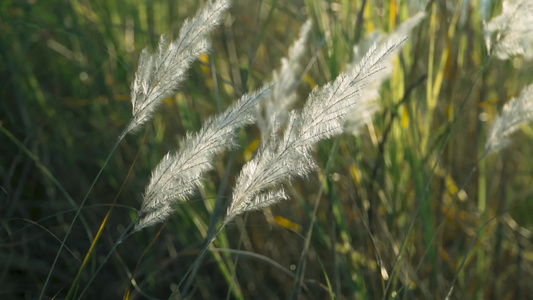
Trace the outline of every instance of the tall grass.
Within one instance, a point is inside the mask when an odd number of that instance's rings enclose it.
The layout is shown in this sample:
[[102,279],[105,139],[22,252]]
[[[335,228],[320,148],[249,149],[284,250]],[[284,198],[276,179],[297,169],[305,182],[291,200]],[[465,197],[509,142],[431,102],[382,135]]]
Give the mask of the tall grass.
[[[531,135],[531,34],[529,1],[246,1],[185,1],[101,1],[60,3],[7,1],[0,3],[0,93],[0,179],[0,295],[4,298],[149,298],[324,299],[380,298],[525,299],[531,292],[533,246],[531,242]],[[221,8],[213,23],[209,23],[205,8]],[[192,28],[205,28],[185,39]]]

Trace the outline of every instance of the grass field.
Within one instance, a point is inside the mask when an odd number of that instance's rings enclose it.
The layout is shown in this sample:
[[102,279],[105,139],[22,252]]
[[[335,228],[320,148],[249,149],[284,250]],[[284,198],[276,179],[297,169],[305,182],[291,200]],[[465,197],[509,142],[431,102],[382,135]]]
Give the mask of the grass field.
[[[501,0],[444,1],[354,0],[235,1],[213,33],[211,51],[196,59],[176,94],[165,98],[151,120],[139,131],[126,137],[111,151],[131,116],[130,90],[142,48],[156,47],[161,33],[175,39],[184,20],[193,16],[207,1],[70,0],[66,1],[5,0],[0,3],[0,299],[166,299],[170,297],[196,299],[452,299],[527,299],[533,296],[533,157],[533,127],[522,124],[508,147],[484,156],[487,131],[506,103],[533,81],[533,65],[526,55],[502,60],[488,54],[482,24],[502,12]],[[222,223],[221,214],[229,202],[241,167],[256,154],[261,135],[256,125],[246,126],[238,132],[237,147],[216,156],[213,170],[203,175],[202,186],[187,203],[178,205],[168,221],[138,231],[116,246],[117,239],[138,213],[152,170],[168,151],[180,148],[186,132],[197,132],[208,117],[223,111],[238,99],[269,81],[308,18],[313,22],[305,54],[295,109],[302,108],[311,90],[335,79],[353,61],[353,47],[376,30],[388,34],[420,10],[427,15],[411,32],[401,51],[394,57],[392,77],[381,86],[378,111],[357,136],[348,132],[318,144],[313,154],[319,168],[304,179],[298,178],[284,186],[291,198],[262,210],[239,215],[222,229],[199,264],[193,264],[213,230]],[[191,287],[184,296],[180,281],[190,279]],[[195,265],[198,273],[187,273]]]

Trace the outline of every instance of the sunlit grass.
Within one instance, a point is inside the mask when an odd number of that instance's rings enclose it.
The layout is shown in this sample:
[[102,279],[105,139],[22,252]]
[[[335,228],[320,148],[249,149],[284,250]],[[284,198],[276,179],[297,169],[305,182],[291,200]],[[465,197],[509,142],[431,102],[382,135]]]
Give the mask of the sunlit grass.
[[[198,131],[208,117],[226,109],[242,95],[267,83],[307,18],[314,23],[303,67],[307,72],[298,89],[297,109],[303,106],[311,89],[333,80],[353,59],[353,47],[374,30],[389,32],[421,9],[428,17],[413,30],[406,45],[394,61],[393,77],[381,87],[380,109],[358,138],[348,134],[320,143],[314,155],[320,170],[286,187],[291,199],[259,212],[239,216],[221,231],[191,282],[192,298],[287,298],[324,299],[444,298],[452,288],[451,299],[518,298],[531,294],[533,247],[531,240],[531,161],[533,129],[523,125],[506,150],[483,158],[487,130],[508,100],[533,81],[532,64],[520,56],[507,61],[489,59],[484,41],[480,5],[484,2],[490,17],[501,12],[501,1],[429,1],[330,1],[235,1],[221,25],[214,30],[212,51],[194,63],[176,96],[166,97],[154,117],[139,134],[127,136],[110,159],[73,228],[43,293],[46,279],[77,208],[131,115],[130,88],[141,49],[155,45],[163,32],[175,38],[183,20],[192,16],[205,3],[193,1],[127,1],[3,1],[0,5],[0,153],[0,266],[0,294],[10,298],[64,298],[69,291],[79,295],[127,225],[136,217],[151,172],[167,151],[179,148],[184,133]],[[241,167],[255,154],[260,133],[252,125],[238,132],[238,148],[216,158],[214,170],[204,176],[203,187],[164,224],[142,230],[120,244],[87,290],[87,299],[169,297],[205,244],[206,236],[220,224]],[[97,233],[101,238],[91,245]]]

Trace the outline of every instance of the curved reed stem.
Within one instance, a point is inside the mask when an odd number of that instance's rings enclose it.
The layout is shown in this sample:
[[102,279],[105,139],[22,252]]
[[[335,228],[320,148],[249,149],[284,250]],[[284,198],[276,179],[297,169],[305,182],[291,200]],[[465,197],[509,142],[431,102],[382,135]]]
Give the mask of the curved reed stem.
[[81,210],[86,202],[90,193],[107,165],[110,159],[118,147],[119,144],[125,135],[126,131],[133,119],[130,120],[122,132],[112,148],[105,161],[92,183],[84,198],[80,204],[72,221],[69,227],[65,236],[62,241],[59,249],[55,257],[42,289],[39,298],[40,300],[44,298],[43,297],[58,260],[62,251],[75,223],[81,212]]

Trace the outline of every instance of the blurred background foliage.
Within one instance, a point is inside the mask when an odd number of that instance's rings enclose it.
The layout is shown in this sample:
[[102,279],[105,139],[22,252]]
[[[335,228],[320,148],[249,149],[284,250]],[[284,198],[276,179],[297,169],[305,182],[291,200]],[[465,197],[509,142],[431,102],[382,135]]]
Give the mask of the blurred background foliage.
[[[156,45],[160,33],[175,36],[184,20],[195,14],[205,1],[143,0],[5,0],[0,3],[0,296],[5,299],[65,298],[79,270],[82,289],[122,231],[135,216],[151,171],[166,152],[178,148],[185,132],[199,130],[203,121],[270,79],[307,17],[315,23],[305,62],[308,70],[299,88],[300,106],[312,88],[334,79],[353,58],[353,45],[375,30],[389,32],[417,11],[426,11],[427,17],[414,31],[396,61],[393,77],[382,87],[381,110],[358,138],[349,134],[320,144],[315,154],[321,168],[306,180],[299,180],[288,186],[292,199],[266,210],[239,217],[219,235],[195,278],[192,299],[240,298],[361,299],[445,299],[525,299],[533,295],[532,194],[532,128],[524,125],[508,149],[479,161],[484,146],[486,129],[505,102],[533,80],[532,63],[517,57],[508,61],[487,60],[481,23],[502,11],[500,0],[443,1],[353,0],[236,1],[213,36],[212,52],[199,58],[177,95],[167,98],[145,130],[123,140],[91,193],[52,273],[53,261],[77,208],[131,114],[129,89],[141,49]],[[190,203],[180,206],[168,223],[136,233],[119,246],[90,287],[87,299],[167,298],[190,266],[204,242],[217,197],[227,200],[241,165],[253,155],[260,134],[253,126],[241,131],[239,148],[217,157],[215,170],[206,176],[204,186]],[[103,236],[89,253],[87,268],[79,269],[99,229]],[[101,225],[112,204],[116,203],[102,230]]]

